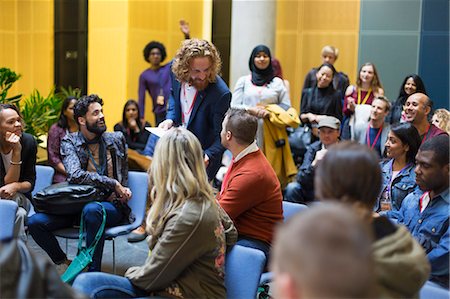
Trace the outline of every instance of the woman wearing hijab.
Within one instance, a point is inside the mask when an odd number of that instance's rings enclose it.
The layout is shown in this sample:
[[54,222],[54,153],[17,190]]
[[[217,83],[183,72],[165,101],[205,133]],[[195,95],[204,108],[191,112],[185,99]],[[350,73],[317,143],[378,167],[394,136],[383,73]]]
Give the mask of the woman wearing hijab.
[[263,150],[263,129],[262,131],[263,118],[267,117],[270,113],[263,107],[269,104],[277,104],[286,110],[291,106],[289,95],[284,84],[283,80],[275,76],[272,65],[270,49],[264,45],[257,45],[252,51],[249,61],[249,67],[252,74],[240,77],[235,86],[230,107],[246,109],[251,114],[259,117],[257,139],[258,146]]

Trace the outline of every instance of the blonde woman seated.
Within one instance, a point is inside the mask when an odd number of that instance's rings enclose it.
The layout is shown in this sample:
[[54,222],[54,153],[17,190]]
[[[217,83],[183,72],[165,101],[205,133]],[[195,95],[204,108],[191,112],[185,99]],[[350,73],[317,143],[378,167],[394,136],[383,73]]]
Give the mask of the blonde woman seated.
[[174,128],[161,137],[156,147],[151,167],[149,171],[150,197],[152,205],[147,218],[148,241],[150,253],[144,265],[128,268],[124,277],[103,273],[83,273],[75,280],[73,287],[93,298],[131,298],[153,296],[176,298],[225,298],[224,271],[226,246],[234,244],[237,238],[237,232],[231,220],[219,206],[214,197],[212,189],[208,182],[201,145],[196,137],[186,129]]
[[432,124],[444,131],[448,134],[450,134],[450,113],[447,109],[440,108],[435,111],[432,118]]

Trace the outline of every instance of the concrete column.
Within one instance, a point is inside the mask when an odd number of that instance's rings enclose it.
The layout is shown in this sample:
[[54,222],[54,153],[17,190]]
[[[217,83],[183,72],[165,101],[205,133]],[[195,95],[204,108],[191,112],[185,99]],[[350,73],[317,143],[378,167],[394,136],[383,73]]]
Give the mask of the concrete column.
[[276,0],[232,0],[231,30],[230,73],[230,89],[233,90],[236,82],[240,77],[249,73],[248,61],[252,50],[256,45],[263,44],[267,46],[271,49],[272,55],[275,47],[276,8]]

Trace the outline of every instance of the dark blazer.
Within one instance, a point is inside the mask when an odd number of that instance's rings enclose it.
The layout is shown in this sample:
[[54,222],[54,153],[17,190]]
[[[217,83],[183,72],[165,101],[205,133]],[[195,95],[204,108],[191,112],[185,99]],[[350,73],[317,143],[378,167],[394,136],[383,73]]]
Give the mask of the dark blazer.
[[[205,90],[199,91],[187,127],[199,140],[205,153],[207,154],[210,160],[207,169],[208,179],[213,179],[221,165],[222,155],[225,149],[221,144],[220,134],[225,113],[230,108],[231,93],[224,81],[218,76],[216,76],[216,82],[209,84]],[[172,119],[176,127],[182,124],[181,115],[180,93],[181,89],[181,83],[174,78],[172,82],[172,87],[166,119]]]
[[[21,159],[22,161],[19,182],[27,181],[31,183],[31,188],[29,192],[23,193],[28,199],[31,199],[31,192],[34,188],[36,176],[36,170],[35,168],[36,164],[37,144],[35,138],[31,135],[27,133],[23,133],[20,141],[22,146],[21,153]],[[4,180],[6,173],[4,165],[0,157],[0,187],[4,186],[5,184]]]

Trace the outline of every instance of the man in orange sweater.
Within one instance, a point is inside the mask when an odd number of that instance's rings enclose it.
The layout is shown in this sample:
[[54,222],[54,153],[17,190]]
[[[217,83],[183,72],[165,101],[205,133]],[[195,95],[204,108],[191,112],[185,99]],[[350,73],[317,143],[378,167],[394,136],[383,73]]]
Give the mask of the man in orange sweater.
[[222,124],[221,139],[222,145],[232,153],[233,159],[222,183],[222,187],[218,197],[219,203],[232,219],[238,231],[239,236],[237,244],[262,250],[268,259],[275,225],[283,220],[282,201],[282,195],[279,181],[273,169],[262,152],[256,145],[255,138],[257,127],[257,118],[240,109],[230,108],[227,113]]

